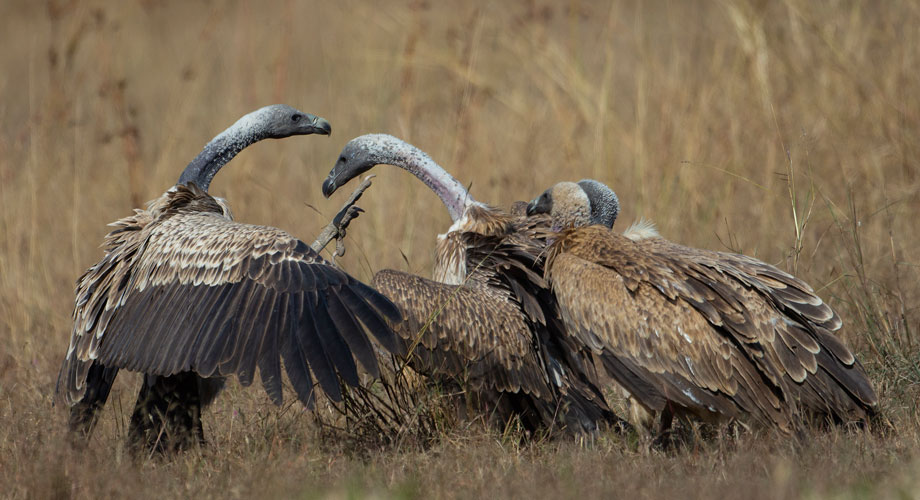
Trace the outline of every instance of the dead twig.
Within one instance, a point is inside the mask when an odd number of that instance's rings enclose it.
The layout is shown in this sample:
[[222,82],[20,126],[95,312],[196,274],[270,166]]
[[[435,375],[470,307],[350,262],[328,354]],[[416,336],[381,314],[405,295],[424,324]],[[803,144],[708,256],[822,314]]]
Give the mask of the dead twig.
[[331,222],[323,229],[315,241],[312,243],[311,248],[318,253],[323,249],[334,239],[336,240],[336,248],[332,255],[333,264],[335,262],[335,258],[343,256],[345,252],[344,239],[347,227],[352,220],[358,217],[363,211],[360,207],[354,205],[371,184],[371,179],[375,176],[371,174],[364,177],[362,181],[343,206],[333,218]]

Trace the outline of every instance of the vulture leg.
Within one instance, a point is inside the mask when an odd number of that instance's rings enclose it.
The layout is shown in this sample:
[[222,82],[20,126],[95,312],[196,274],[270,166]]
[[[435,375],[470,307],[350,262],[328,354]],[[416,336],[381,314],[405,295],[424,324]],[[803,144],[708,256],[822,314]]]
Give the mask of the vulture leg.
[[658,448],[663,449],[671,449],[676,443],[672,427],[674,415],[674,411],[670,404],[667,403],[659,415],[658,435],[653,439],[653,445]]
[[[523,430],[526,431],[526,436],[534,436],[536,432],[543,428],[543,421],[541,418],[540,402],[531,396],[523,393],[518,393],[504,392],[499,396],[496,407],[499,413],[505,420],[504,425],[508,425],[509,419],[517,417]],[[543,408],[545,412],[552,413],[552,409]],[[552,422],[551,417],[548,421]]]
[[179,451],[204,442],[203,430],[200,417],[201,411],[201,397],[199,393],[200,376],[191,372],[184,372],[168,377],[146,375],[131,418],[129,432],[129,444],[136,450],[144,449],[158,452]]
[[205,408],[211,404],[219,393],[223,390],[226,380],[224,377],[211,377],[205,378],[201,377],[197,377],[197,381],[199,400],[201,408]]
[[[589,435],[595,435],[600,431],[599,423],[605,422],[616,432],[621,433],[633,428],[628,422],[615,414],[608,408],[602,399],[591,399],[585,396],[589,389],[585,388],[581,391],[571,391],[561,396],[561,407],[557,409],[559,414],[557,418],[574,434],[582,433]],[[589,385],[583,381],[579,381],[583,387]]]
[[536,432],[544,427],[542,418],[547,410],[540,406],[540,402],[528,394],[499,391],[494,392],[484,391],[465,391],[453,382],[445,381],[443,387],[449,387],[446,393],[462,395],[466,400],[455,405],[458,410],[458,418],[462,420],[472,420],[480,416],[486,416],[486,421],[496,425],[498,429],[506,430],[514,426],[515,420],[527,436],[532,436]]
[[86,383],[87,388],[83,399],[71,408],[69,423],[69,428],[72,434],[73,444],[82,445],[88,440],[98,420],[98,413],[105,404],[118,371],[118,367],[109,367],[93,362],[87,374]]

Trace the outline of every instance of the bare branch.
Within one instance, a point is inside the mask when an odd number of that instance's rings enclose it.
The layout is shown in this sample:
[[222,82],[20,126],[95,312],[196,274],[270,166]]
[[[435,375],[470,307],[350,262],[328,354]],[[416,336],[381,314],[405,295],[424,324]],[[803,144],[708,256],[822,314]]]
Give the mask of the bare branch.
[[335,257],[344,255],[345,251],[344,240],[346,229],[350,222],[358,216],[363,210],[355,205],[365,191],[371,184],[371,179],[375,176],[371,174],[364,177],[362,181],[333,219],[323,230],[311,246],[314,251],[319,252],[323,249],[334,239],[337,241],[336,249],[333,253],[333,263]]

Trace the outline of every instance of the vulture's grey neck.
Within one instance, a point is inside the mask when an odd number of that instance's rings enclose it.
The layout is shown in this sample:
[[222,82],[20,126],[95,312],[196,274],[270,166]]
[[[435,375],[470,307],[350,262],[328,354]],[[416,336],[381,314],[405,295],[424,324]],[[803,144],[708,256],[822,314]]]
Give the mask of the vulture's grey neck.
[[444,169],[430,158],[430,156],[418,148],[406,142],[391,136],[385,136],[385,140],[380,142],[381,148],[377,153],[379,162],[393,165],[405,169],[414,175],[433,191],[437,194],[449,212],[451,219],[455,222],[461,218],[469,205],[476,203],[465,187]]
[[268,137],[268,133],[260,109],[244,116],[233,125],[212,139],[196,157],[183,171],[177,184],[188,184],[192,182],[207,193],[210,184],[217,172],[241,151],[250,145]]

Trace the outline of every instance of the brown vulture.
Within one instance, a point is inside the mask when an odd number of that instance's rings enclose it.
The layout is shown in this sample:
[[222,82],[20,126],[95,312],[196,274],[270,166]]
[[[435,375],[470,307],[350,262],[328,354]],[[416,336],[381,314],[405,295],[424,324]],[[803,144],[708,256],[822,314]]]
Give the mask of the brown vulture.
[[434,280],[394,270],[379,271],[373,279],[374,287],[397,305],[406,319],[393,327],[412,349],[410,362],[416,370],[439,381],[452,382],[469,391],[490,412],[497,413],[502,424],[510,416],[518,416],[527,430],[565,428],[568,433],[594,432],[602,422],[616,420],[591,380],[595,377],[589,351],[580,351],[576,345],[569,345],[570,338],[557,332],[563,328],[560,318],[547,308],[549,293],[538,261],[545,244],[538,236],[539,218],[517,217],[474,200],[464,187],[421,150],[390,135],[372,134],[355,138],[347,144],[322,187],[327,197],[348,181],[378,164],[396,165],[412,173],[439,196],[454,222],[445,234],[438,236]]
[[403,349],[387,323],[399,321],[400,313],[389,300],[323,259],[305,243],[277,228],[233,222],[226,202],[207,193],[213,175],[243,149],[262,139],[331,133],[328,121],[284,105],[272,105],[246,115],[218,136],[185,168],[177,184],[131,216],[115,222],[104,242],[105,256],[78,278],[71,341],[57,381],[57,397],[71,407],[70,427],[78,436],[89,437],[119,368],[144,373],[143,383],[130,421],[129,438],[131,445],[161,450],[180,448],[204,439],[199,413],[221,387],[224,377],[234,374],[245,387],[254,380],[257,368],[263,387],[276,405],[282,401],[282,365],[300,401],[310,408],[313,403],[314,378],[333,401],[342,399],[338,376],[351,386],[359,383],[355,359],[371,374],[377,374],[377,362],[367,333],[372,333],[386,349],[398,353]]
[[584,182],[555,184],[528,205],[528,215],[550,214],[556,233],[546,255],[545,274],[569,335],[594,352],[605,371],[639,406],[632,414],[648,427],[657,414],[666,428],[673,416],[693,416],[706,421],[742,420],[791,432],[806,418],[816,417],[837,422],[862,422],[877,411],[877,397],[859,361],[834,333],[841,327],[840,317],[803,281],[762,261],[743,255],[692,248],[667,241],[646,228],[624,237],[592,219],[592,213],[613,202],[606,210],[615,217],[619,207],[613,191],[598,182],[586,190]]

